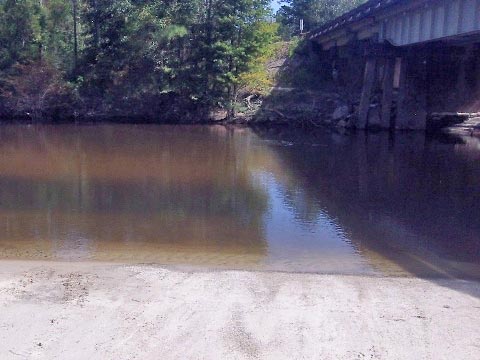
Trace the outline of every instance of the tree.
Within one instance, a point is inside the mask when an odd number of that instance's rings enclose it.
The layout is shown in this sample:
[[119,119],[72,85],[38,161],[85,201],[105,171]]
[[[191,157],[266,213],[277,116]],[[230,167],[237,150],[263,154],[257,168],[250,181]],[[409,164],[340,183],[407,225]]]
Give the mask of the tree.
[[204,12],[203,21],[198,27],[194,41],[197,45],[192,57],[197,64],[196,78],[200,84],[194,87],[200,90],[197,95],[206,104],[210,106],[219,105],[229,109],[230,115],[234,115],[234,105],[238,92],[238,87],[241,75],[249,71],[254,58],[258,57],[270,39],[270,35],[262,27],[269,14],[269,0],[229,0],[225,1],[213,0],[206,0],[204,4]]
[[[56,69],[58,75],[68,82],[85,98],[84,104],[92,104],[92,109],[115,115],[119,113],[129,114],[140,113],[142,108],[151,110],[158,103],[171,100],[182,99],[202,111],[207,111],[213,107],[222,107],[234,115],[234,105],[239,89],[258,65],[255,60],[260,58],[273,39],[272,27],[266,21],[270,16],[270,0],[47,0],[0,0],[0,90],[2,86],[1,79],[8,77],[12,85],[11,75],[19,77],[19,72],[13,70],[17,64],[28,65],[24,70],[34,71],[34,66],[50,67]],[[21,77],[27,78],[23,70]]]
[[249,70],[239,75],[239,85],[244,91],[251,95],[264,95],[268,94],[270,89],[274,84],[274,74],[268,71],[268,63],[275,59],[283,45],[279,41],[278,32],[279,24],[277,23],[264,22],[259,24],[259,27],[257,33],[261,38],[262,44],[259,49],[257,56],[251,59],[247,69]]
[[3,4],[0,4],[0,70],[4,70],[19,62],[23,62],[32,59],[37,59],[41,57],[42,45],[42,38],[40,8],[37,1],[32,0],[5,0]]
[[74,19],[73,15],[74,11],[73,2],[66,0],[50,0],[47,2],[43,2],[43,39],[43,51],[44,57],[48,59],[54,66],[63,71],[69,73],[75,68],[75,46]]
[[13,115],[26,116],[35,121],[39,121],[52,112],[52,109],[58,109],[62,107],[69,107],[71,103],[71,91],[63,81],[60,74],[57,69],[47,62],[43,61],[38,61],[27,64],[17,64],[13,69],[13,74],[6,78],[4,90],[0,92],[8,107],[13,109]]
[[146,92],[150,95],[157,95],[163,91],[171,90],[172,77],[175,72],[171,64],[177,65],[176,50],[172,41],[186,35],[187,30],[182,26],[175,24],[169,16],[169,5],[159,1],[106,0],[102,1],[89,0],[82,15],[86,30],[84,34],[86,45],[83,60],[83,71],[89,94],[95,94],[106,100],[109,105],[116,107],[121,103],[126,104],[144,99]]

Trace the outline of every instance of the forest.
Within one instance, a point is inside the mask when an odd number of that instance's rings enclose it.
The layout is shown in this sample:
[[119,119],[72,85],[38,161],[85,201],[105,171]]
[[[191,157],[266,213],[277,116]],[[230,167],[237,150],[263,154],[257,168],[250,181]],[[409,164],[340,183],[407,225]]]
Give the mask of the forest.
[[275,15],[268,0],[0,0],[0,115],[1,119],[64,120],[91,118],[118,118],[161,119],[157,121],[193,121],[207,118],[212,111],[221,109],[229,117],[234,117],[238,107],[240,94],[256,91],[266,94],[273,83],[264,66],[282,45],[299,37],[298,19],[305,19],[307,31],[349,9],[359,2],[344,0],[285,0]]

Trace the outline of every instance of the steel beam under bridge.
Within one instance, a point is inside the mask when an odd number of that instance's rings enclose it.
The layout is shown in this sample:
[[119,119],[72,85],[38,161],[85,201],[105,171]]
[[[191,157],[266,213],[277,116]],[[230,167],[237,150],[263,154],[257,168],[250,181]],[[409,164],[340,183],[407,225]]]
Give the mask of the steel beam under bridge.
[[480,30],[480,0],[442,0],[440,1],[428,1],[420,6],[399,13],[395,13],[383,20],[380,26],[379,41],[387,41],[396,46],[403,46],[453,37],[468,35]]
[[472,34],[480,38],[480,0],[371,0],[366,3],[319,28],[310,33],[310,39],[322,45],[324,50],[339,46],[344,46],[354,40],[370,40],[374,42],[388,42],[395,46],[399,47],[446,39],[461,40],[465,37],[472,39]]

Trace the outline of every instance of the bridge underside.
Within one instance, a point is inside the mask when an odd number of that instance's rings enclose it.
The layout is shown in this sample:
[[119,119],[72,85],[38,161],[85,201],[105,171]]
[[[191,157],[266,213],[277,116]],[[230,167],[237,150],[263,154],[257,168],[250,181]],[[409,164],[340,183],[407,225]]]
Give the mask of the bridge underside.
[[353,92],[361,93],[357,113],[356,128],[367,128],[426,129],[428,116],[435,113],[480,113],[480,0],[453,0],[447,1],[417,0],[378,0],[369,2],[327,26],[312,34],[310,38],[315,48],[320,50],[322,61],[338,74],[338,79]]

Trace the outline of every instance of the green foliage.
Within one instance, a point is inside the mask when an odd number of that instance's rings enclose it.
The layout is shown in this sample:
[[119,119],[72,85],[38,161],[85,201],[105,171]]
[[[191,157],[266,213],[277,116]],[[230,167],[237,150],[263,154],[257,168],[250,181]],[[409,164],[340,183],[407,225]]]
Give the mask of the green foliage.
[[297,49],[299,48],[302,43],[302,39],[300,37],[296,36],[293,36],[289,42],[288,54],[290,58],[291,57],[292,57]]
[[12,74],[5,79],[5,88],[2,92],[2,98],[10,107],[14,109],[14,114],[23,117],[27,116],[33,120],[40,121],[46,116],[56,113],[62,113],[62,117],[74,116],[72,106],[75,102],[73,89],[61,79],[61,75],[56,68],[47,62],[41,61],[37,61],[26,64],[17,64],[12,69]]
[[239,75],[239,83],[241,87],[249,93],[253,93],[261,95],[266,95],[274,84],[274,77],[268,70],[268,63],[276,58],[276,54],[277,54],[282,45],[279,41],[278,32],[278,23],[273,23],[264,22],[259,24],[257,33],[261,44],[258,55],[251,60],[248,65],[248,70]]
[[194,79],[196,94],[203,102],[209,105],[219,104],[232,109],[239,87],[240,77],[251,69],[252,61],[259,56],[268,43],[270,34],[263,32],[265,20],[269,14],[269,0],[232,0],[226,1],[208,0],[204,12],[204,21],[199,24],[197,35],[191,45],[194,50],[192,54],[194,59],[197,64],[195,72],[198,76]]
[[5,0],[0,8],[0,70],[7,69],[16,63],[39,57],[41,49],[40,45],[42,40],[41,21],[40,9],[37,2],[33,0]]
[[73,30],[72,2],[63,0],[50,0],[44,4],[43,15],[43,52],[45,57],[49,59],[52,64],[63,71],[71,71],[74,65],[73,46],[72,38]]
[[[247,86],[263,91],[270,81],[262,65],[273,52],[272,44],[276,41],[277,25],[265,22],[270,15],[270,0],[51,0],[47,1],[29,0],[0,0],[0,77],[6,77],[16,64],[48,64],[58,70],[65,80],[73,82],[73,87],[85,98],[98,103],[107,111],[126,109],[131,111],[142,104],[167,94],[186,99],[205,108],[221,106],[233,110],[233,105],[240,87]],[[74,9],[78,10],[74,17]]]

